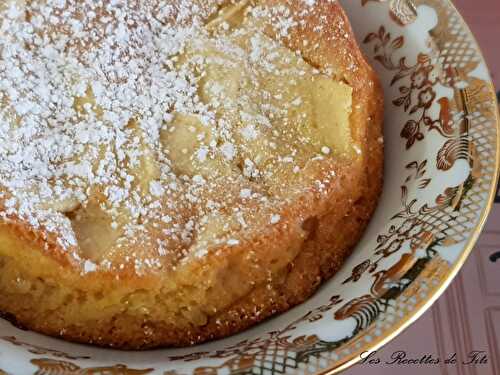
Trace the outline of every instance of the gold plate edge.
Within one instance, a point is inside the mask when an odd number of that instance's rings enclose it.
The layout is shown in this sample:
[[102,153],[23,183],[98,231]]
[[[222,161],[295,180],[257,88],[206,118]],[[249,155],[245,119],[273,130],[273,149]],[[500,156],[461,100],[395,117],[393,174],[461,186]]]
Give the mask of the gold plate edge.
[[[494,204],[497,190],[497,185],[500,175],[500,111],[494,111],[495,115],[496,132],[497,140],[496,144],[495,169],[487,203],[482,212],[479,221],[460,256],[451,269],[448,275],[438,288],[434,291],[432,296],[411,315],[402,321],[388,334],[384,337],[364,348],[348,356],[333,367],[316,373],[316,375],[334,375],[342,372],[353,366],[361,360],[360,355],[364,352],[378,350],[390,342],[406,329],[418,320],[441,296],[456,277],[468,258],[477,242],[483,230]],[[492,83],[492,78],[485,57],[475,36],[460,12],[450,0],[447,0],[447,4],[442,6],[450,6],[459,17],[469,35],[475,43],[479,56],[486,68],[489,80],[484,82],[489,86],[490,96],[490,100],[497,105],[497,96]]]

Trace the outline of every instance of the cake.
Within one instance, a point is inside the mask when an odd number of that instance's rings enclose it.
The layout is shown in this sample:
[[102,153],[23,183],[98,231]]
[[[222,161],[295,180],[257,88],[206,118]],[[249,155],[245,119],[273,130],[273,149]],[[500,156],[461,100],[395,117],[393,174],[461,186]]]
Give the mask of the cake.
[[190,0],[5,0],[0,5],[0,305],[1,315],[20,327],[77,342],[124,349],[139,349],[191,345],[231,335],[306,300],[341,267],[362,235],[374,211],[382,186],[383,154],[382,122],[383,102],[379,81],[357,45],[349,21],[337,0],[276,0],[254,1]]

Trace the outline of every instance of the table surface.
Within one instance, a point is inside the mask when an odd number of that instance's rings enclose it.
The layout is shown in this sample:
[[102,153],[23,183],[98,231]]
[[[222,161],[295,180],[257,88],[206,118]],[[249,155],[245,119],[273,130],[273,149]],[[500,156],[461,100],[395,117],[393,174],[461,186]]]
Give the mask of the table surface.
[[491,71],[495,85],[500,91],[500,45],[499,41],[500,33],[500,0],[455,0],[453,1],[464,17],[478,40],[481,46],[489,67]]
[[[448,364],[408,366],[358,364],[344,373],[348,375],[400,375],[403,371],[405,375],[500,375],[500,213],[500,196],[499,203],[494,208],[486,227],[474,251],[457,277],[441,298],[415,323],[399,336],[379,351],[376,356],[383,362],[390,361],[391,355],[398,351],[405,351],[408,358],[418,359],[429,354],[436,358],[447,358],[457,353],[458,364],[466,359],[471,350],[484,351],[488,354],[488,363],[469,366],[453,365]],[[500,0],[455,0],[454,2],[472,29],[482,48],[497,88],[500,89],[500,5]]]

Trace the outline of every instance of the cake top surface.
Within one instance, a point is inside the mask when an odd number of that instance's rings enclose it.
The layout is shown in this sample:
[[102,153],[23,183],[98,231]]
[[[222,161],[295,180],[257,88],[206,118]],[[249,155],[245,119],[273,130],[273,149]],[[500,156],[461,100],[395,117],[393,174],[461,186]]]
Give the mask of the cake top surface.
[[[146,269],[170,267],[188,259],[203,257],[209,249],[219,246],[236,246],[256,229],[280,224],[282,208],[310,188],[320,190],[326,180],[336,178],[333,168],[319,178],[313,171],[330,161],[350,159],[359,150],[351,137],[349,121],[353,89],[339,78],[334,64],[312,67],[299,50],[290,49],[286,41],[293,38],[295,44],[312,50],[327,26],[338,28],[337,37],[346,37],[343,25],[328,25],[321,12],[333,0],[261,1],[149,0],[107,1],[85,0],[10,0],[0,3],[0,219],[6,221],[19,221],[49,234],[86,272],[123,265],[123,260],[134,262],[138,274]],[[302,28],[309,30],[297,41],[297,30]],[[316,24],[308,26],[312,14]]]

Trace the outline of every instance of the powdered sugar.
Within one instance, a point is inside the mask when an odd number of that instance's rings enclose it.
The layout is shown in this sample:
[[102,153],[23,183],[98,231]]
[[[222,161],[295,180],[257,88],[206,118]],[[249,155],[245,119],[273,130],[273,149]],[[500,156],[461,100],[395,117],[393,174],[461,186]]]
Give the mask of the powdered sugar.
[[[289,164],[296,174],[318,149],[327,155],[331,150],[304,137],[293,143],[299,131],[288,124],[289,108],[300,107],[307,99],[299,95],[287,96],[288,89],[300,86],[291,78],[311,75],[306,64],[293,54],[283,62],[283,47],[262,33],[242,28],[233,30],[231,22],[220,23],[220,29],[208,33],[205,24],[217,9],[218,1],[96,1],[38,0],[25,5],[11,0],[0,12],[0,208],[0,218],[17,218],[56,235],[62,248],[74,251],[74,258],[95,257],[83,263],[84,272],[95,272],[99,262],[109,262],[101,254],[95,255],[95,242],[82,241],[105,225],[111,234],[108,248],[143,241],[164,257],[173,249],[188,249],[207,224],[201,218],[233,210],[237,204],[255,199],[268,203],[266,189],[253,189],[255,181],[273,181],[274,163]],[[287,7],[281,5],[267,10],[260,7],[250,8],[243,13],[258,19],[264,17],[273,18],[279,35],[285,38],[297,22]],[[249,225],[241,207],[234,215],[235,221],[244,229]],[[217,196],[224,184],[237,186],[234,196]],[[278,224],[282,216],[272,213],[270,224]],[[235,247],[240,241],[230,237],[225,243]],[[159,262],[148,258],[147,264],[157,267]],[[306,0],[307,6],[314,6],[315,1]],[[278,122],[286,125],[281,129],[275,128]],[[146,265],[136,264],[137,271]],[[279,80],[291,81],[284,86]],[[274,202],[267,210],[279,205]]]

